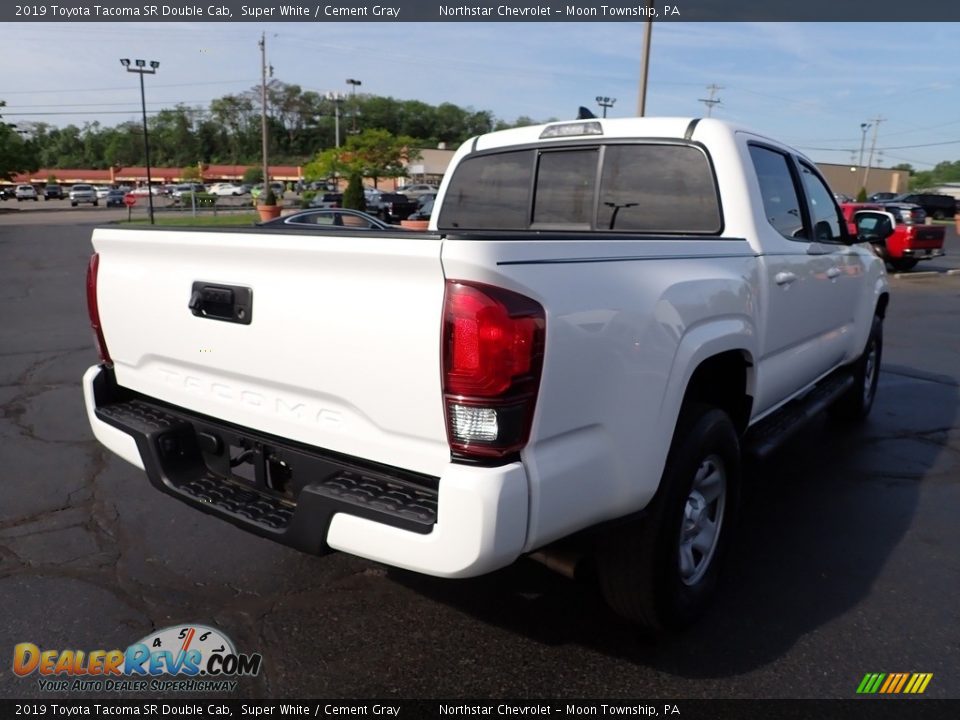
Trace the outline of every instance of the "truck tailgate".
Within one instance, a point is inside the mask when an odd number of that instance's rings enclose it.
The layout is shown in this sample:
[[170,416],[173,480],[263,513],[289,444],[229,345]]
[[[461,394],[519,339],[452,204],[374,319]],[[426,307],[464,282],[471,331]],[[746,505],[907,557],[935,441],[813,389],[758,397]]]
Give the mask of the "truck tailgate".
[[[99,253],[98,296],[102,326],[119,385],[168,403],[245,427],[323,448],[437,476],[449,459],[441,397],[440,338],[444,288],[439,237],[404,232],[323,234],[319,233],[184,231],[99,228],[93,234],[94,250]],[[240,323],[198,316],[188,307],[199,286],[250,290],[249,309]]]
[[945,236],[945,228],[942,226],[933,226],[923,225],[921,226],[913,226],[912,231],[909,236],[909,241],[907,247],[919,249],[938,249],[943,247]]

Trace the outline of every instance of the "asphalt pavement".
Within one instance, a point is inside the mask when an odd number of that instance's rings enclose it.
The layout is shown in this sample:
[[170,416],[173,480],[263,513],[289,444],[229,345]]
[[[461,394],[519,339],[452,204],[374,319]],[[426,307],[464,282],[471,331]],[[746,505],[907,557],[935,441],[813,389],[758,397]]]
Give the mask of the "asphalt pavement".
[[55,213],[33,210],[0,215],[0,607],[0,698],[49,697],[33,678],[16,678],[9,662],[14,644],[28,641],[44,648],[122,649],[158,628],[197,622],[221,629],[244,651],[263,653],[261,675],[241,681],[232,697],[475,698],[852,698],[865,672],[933,672],[925,697],[960,698],[960,560],[956,549],[960,490],[960,276],[948,274],[960,252],[954,231],[934,277],[893,280],[879,396],[869,423],[857,430],[819,421],[763,466],[752,469],[733,554],[718,600],[703,621],[681,636],[653,641],[640,637],[605,608],[589,572],[572,582],[527,559],[486,577],[456,582],[423,577],[342,554],[307,556],[250,535],[154,491],[141,473],[94,442],[83,411],[80,377],[96,360],[85,307],[84,281],[92,225],[120,211],[84,208]]

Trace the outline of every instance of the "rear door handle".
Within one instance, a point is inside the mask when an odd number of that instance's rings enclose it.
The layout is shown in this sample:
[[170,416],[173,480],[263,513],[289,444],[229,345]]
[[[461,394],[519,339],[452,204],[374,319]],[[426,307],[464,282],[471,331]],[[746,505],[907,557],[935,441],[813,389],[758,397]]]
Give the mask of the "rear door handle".
[[791,272],[778,272],[774,278],[775,282],[779,285],[788,285],[794,282],[798,278],[795,274]]
[[842,270],[838,267],[834,266],[834,267],[829,268],[826,272],[827,277],[831,279],[835,279],[842,274]]

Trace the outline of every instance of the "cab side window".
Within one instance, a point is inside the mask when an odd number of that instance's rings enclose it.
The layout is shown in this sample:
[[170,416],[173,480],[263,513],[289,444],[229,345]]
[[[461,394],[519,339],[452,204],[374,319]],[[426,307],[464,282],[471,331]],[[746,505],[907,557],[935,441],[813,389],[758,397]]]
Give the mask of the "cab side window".
[[843,241],[842,220],[837,206],[830,190],[815,172],[807,164],[800,162],[800,172],[805,192],[807,196],[810,215],[813,226],[813,241],[817,242],[836,243]]
[[750,144],[749,149],[759,184],[766,218],[771,225],[786,238],[792,240],[808,240],[808,234],[804,226],[799,197],[790,170],[788,159],[784,154],[768,148]]

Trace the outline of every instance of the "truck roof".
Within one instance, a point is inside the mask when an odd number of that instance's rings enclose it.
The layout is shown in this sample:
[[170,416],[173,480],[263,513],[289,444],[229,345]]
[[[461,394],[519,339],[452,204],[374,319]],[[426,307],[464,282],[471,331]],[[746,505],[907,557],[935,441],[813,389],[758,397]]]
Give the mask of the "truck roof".
[[[708,123],[714,129],[726,128],[731,133],[741,128],[720,120],[688,117],[636,117],[610,119],[596,118],[553,122],[493,132],[477,137],[474,149],[482,150],[514,145],[594,136],[598,139],[650,137],[684,139],[692,122],[705,127]],[[577,132],[579,126],[584,132]],[[550,132],[556,133],[552,138]]]

